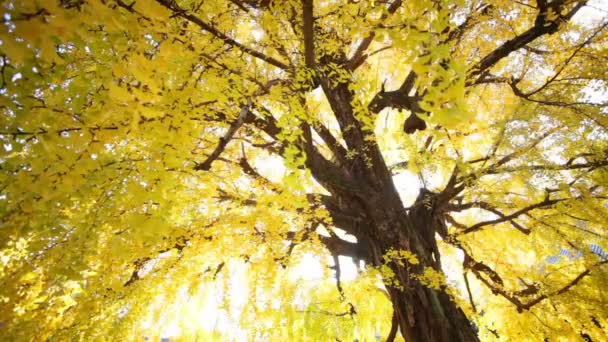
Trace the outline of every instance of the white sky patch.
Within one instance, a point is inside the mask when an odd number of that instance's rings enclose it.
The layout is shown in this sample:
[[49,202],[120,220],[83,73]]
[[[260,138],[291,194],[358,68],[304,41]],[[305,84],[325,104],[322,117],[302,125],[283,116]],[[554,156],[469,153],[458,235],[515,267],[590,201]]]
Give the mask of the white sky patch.
[[418,177],[413,173],[407,170],[400,173],[393,177],[393,181],[402,201],[405,206],[411,205],[415,200],[419,192],[420,184]]
[[582,90],[583,96],[583,100],[594,103],[608,103],[608,84],[605,82],[597,80],[599,81],[593,81]]
[[604,20],[608,17],[608,0],[590,0],[587,5],[583,7],[573,16],[571,20],[577,24],[581,25],[585,27],[594,27],[600,22]]
[[320,280],[324,278],[323,266],[319,257],[315,255],[311,254],[304,254],[299,263],[294,267],[290,275],[290,279],[295,282],[297,279],[312,280]]
[[257,160],[254,162],[254,166],[258,171],[262,175],[266,177],[270,180],[276,182],[280,182],[286,172],[286,168],[281,158],[276,156],[267,156],[262,160]]
[[356,279],[358,275],[358,269],[354,262],[352,258],[350,257],[339,256],[339,260],[341,273],[340,281],[350,281]]
[[251,33],[253,37],[256,41],[260,41],[264,36],[264,31],[260,29],[255,29],[251,31]]

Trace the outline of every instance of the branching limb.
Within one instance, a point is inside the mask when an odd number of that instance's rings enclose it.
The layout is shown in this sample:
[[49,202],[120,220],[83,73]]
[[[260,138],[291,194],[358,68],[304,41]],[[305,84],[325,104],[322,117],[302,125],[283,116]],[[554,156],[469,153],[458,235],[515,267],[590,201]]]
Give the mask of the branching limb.
[[339,141],[335,137],[326,126],[318,122],[313,124],[313,128],[325,143],[331,151],[334,156],[341,164],[345,164],[346,162],[347,151]]
[[359,260],[363,260],[367,263],[369,260],[369,256],[365,254],[368,252],[362,248],[360,243],[355,243],[340,239],[333,231],[330,237],[319,235],[319,239],[328,249],[333,257],[338,255],[350,257]]
[[[425,121],[418,117],[415,113],[422,113],[419,103],[422,97],[420,94],[410,95],[410,93],[413,88],[417,75],[412,71],[408,75],[400,87],[394,91],[386,91],[383,89],[375,95],[368,107],[372,113],[378,113],[385,108],[389,107],[397,109],[405,109],[411,112],[406,122],[404,129],[409,135],[417,130],[423,130],[427,127]],[[354,63],[355,67],[363,63],[366,57],[363,53],[373,38],[373,34],[362,42],[357,51],[351,60],[351,64]],[[458,27],[448,34],[448,41],[460,39],[470,24],[473,17],[470,16]],[[483,4],[477,8],[476,13],[482,15],[488,11],[492,6]]]
[[280,190],[279,186],[261,175],[251,166],[246,157],[244,153],[238,163],[244,173],[253,178],[257,180],[271,190],[275,192],[279,192]]
[[522,171],[565,171],[569,170],[592,169],[608,166],[608,159],[601,159],[596,161],[588,162],[573,163],[557,164],[552,164],[544,165],[538,164],[517,166],[511,167],[506,167],[498,169],[491,169],[485,172],[486,175],[491,174],[506,173]]
[[[328,160],[313,146],[310,145],[310,136],[308,140],[306,165],[311,171],[313,175],[318,182],[332,193],[341,193],[357,194],[362,192],[361,184],[354,179],[346,170]],[[250,123],[267,134],[278,143],[280,144],[279,150],[281,154],[285,147],[279,138],[281,130],[277,125],[276,121],[266,108],[260,107],[260,109],[268,113],[264,118],[260,117],[252,112],[248,112],[245,122]],[[308,128],[304,127],[306,133]]]
[[389,170],[390,170],[392,175],[394,176],[398,174],[400,172],[406,169],[407,169],[408,165],[409,165],[409,161],[406,160],[406,161],[399,162],[389,166]]
[[503,157],[493,164],[485,169],[482,173],[485,174],[494,170],[503,165],[523,155],[528,152],[534,148],[548,137],[563,128],[563,126],[558,126],[543,133],[542,135],[535,139],[529,144],[523,148],[515,151]]
[[519,97],[526,99],[528,101],[545,105],[549,106],[560,107],[566,107],[587,106],[600,107],[600,108],[608,106],[608,102],[599,103],[587,101],[576,101],[570,102],[550,100],[534,99],[531,95],[529,96],[516,86],[520,80],[518,79],[511,79],[507,82],[512,89],[514,94]]
[[[559,26],[562,21],[567,21],[583,7],[587,2],[586,0],[576,2],[572,8],[563,15],[559,15],[562,11],[563,7],[567,5],[565,0],[555,0],[546,6],[542,6],[543,1],[539,1],[539,10],[534,25],[523,33],[507,41],[479,61],[472,69],[469,75],[468,85],[479,83],[485,76],[486,72],[499,61],[518,49],[522,48],[539,37],[557,32]],[[549,12],[558,14],[558,18],[553,20],[549,19]]]
[[301,243],[309,240],[320,224],[322,222],[312,222],[309,227],[308,227],[302,232],[288,232],[286,235],[287,240],[289,241],[289,245],[286,253],[284,256],[275,259],[282,267],[286,268],[285,262],[290,258],[295,247]]
[[[193,235],[188,235],[179,237],[175,243],[170,246],[154,252],[155,256],[151,257],[145,257],[139,258],[133,262],[134,269],[131,274],[128,280],[124,283],[123,287],[127,287],[142,279],[142,273],[148,263],[157,258],[163,253],[167,252],[174,249],[181,255],[183,250],[189,243]],[[208,226],[213,225],[215,221],[208,225]]]
[[318,194],[309,194],[309,200],[312,206],[322,205],[328,212],[331,218],[329,225],[331,225],[341,229],[354,236],[359,237],[361,236],[365,227],[370,226],[368,218],[363,214],[365,209],[356,207],[349,207],[344,205],[345,202],[333,196]]
[[[354,70],[364,63],[368,56],[365,53],[373,41],[375,37],[375,33],[373,30],[368,36],[364,38],[355,50],[354,54],[347,63],[348,70]],[[402,0],[395,0],[388,8],[387,12],[382,15],[380,19],[381,21],[386,19],[389,15],[395,13],[402,3]]]
[[444,216],[447,222],[451,225],[462,230],[466,229],[467,227],[467,226],[455,220],[451,215],[447,214],[444,215]]
[[410,72],[398,90],[390,91],[386,91],[383,89],[375,95],[371,102],[369,103],[368,108],[371,112],[376,114],[388,107],[398,109],[404,109],[410,111],[410,114],[404,123],[404,132],[407,134],[411,134],[418,130],[426,130],[426,122],[417,115],[424,112],[420,107],[419,103],[422,98],[421,94],[417,93],[409,95],[414,86],[417,76],[412,70]]
[[372,113],[378,113],[385,108],[389,107],[397,109],[406,109],[413,113],[419,113],[423,110],[420,108],[418,103],[422,98],[418,95],[408,95],[413,88],[417,76],[412,70],[398,89],[393,91],[386,91],[383,89],[375,95],[371,102],[369,103],[368,108]]
[[479,280],[483,283],[495,294],[499,294],[513,304],[519,309],[524,305],[522,303],[518,298],[511,295],[504,287],[504,283],[502,279],[498,274],[498,273],[488,266],[481,262],[475,260],[464,246],[454,237],[451,237],[445,240],[448,243],[462,251],[464,255],[463,267],[464,271],[470,270],[475,276]]
[[[501,296],[516,306],[518,312],[528,310],[545,299],[560,295],[570,290],[584,278],[589,275],[594,267],[599,267],[608,263],[608,260],[603,260],[586,269],[561,288],[550,292],[545,293],[531,300],[526,300],[542,291],[539,290],[536,284],[527,285],[525,289],[520,291],[512,292],[504,288],[504,283],[501,277],[493,269],[486,265],[473,259],[467,250],[462,244],[453,237],[449,237],[446,242],[460,249],[464,254],[463,268],[472,272],[476,278],[489,288],[493,293]],[[487,277],[483,276],[484,273]]]
[[232,2],[238,3],[242,6],[246,5],[252,8],[259,9],[264,9],[270,6],[270,0],[235,0]]
[[588,46],[595,37],[608,26],[608,21],[602,25],[586,39],[574,49],[574,50],[565,60],[562,64],[556,71],[553,76],[548,79],[545,83],[534,90],[527,92],[525,97],[529,98],[545,89],[552,83],[556,80],[566,67],[570,65],[570,61],[585,47]]
[[[450,211],[461,211],[473,208],[478,208],[483,209],[492,213],[498,216],[501,221],[493,223],[492,224],[503,222],[508,222],[515,228],[527,235],[531,233],[530,229],[524,227],[517,223],[514,219],[509,217],[489,203],[482,201],[477,201],[475,202],[467,203],[456,205],[449,205],[445,208]],[[470,228],[466,228],[465,231]]]
[[481,2],[477,8],[473,10],[472,14],[466,17],[466,19],[459,25],[448,33],[447,41],[449,42],[454,41],[458,43],[466,31],[471,28],[474,24],[475,19],[476,19],[480,16],[487,14],[490,9],[492,9],[493,5]]
[[463,276],[470,303],[472,308],[473,312],[477,312],[477,310],[474,301],[471,291],[469,282],[467,274],[467,270],[463,271]]
[[216,160],[225,149],[227,145],[232,139],[237,130],[242,126],[249,111],[251,104],[251,99],[248,104],[243,106],[236,120],[232,123],[227,131],[224,136],[219,139],[219,143],[211,154],[203,163],[198,164],[193,168],[196,170],[201,170],[208,171],[211,167],[212,163]]
[[276,59],[244,45],[231,38],[197,16],[189,12],[185,9],[181,7],[173,0],[155,0],[160,4],[173,12],[174,16],[180,17],[195,24],[205,31],[211,34],[225,43],[234,47],[248,54],[282,70],[289,70],[291,67]]
[[583,279],[590,274],[593,268],[598,268],[603,265],[608,263],[608,260],[603,260],[592,265],[592,267],[586,269],[573,279],[561,288],[546,294],[543,294],[535,299],[522,305],[520,309],[518,306],[518,311],[529,310],[530,308],[548,298],[563,294],[568,291],[576,285]]
[[494,283],[500,286],[504,285],[502,278],[498,274],[498,273],[488,266],[483,263],[477,261],[472,258],[471,255],[466,252],[464,248],[461,248],[465,255],[464,257],[463,266],[466,269],[470,269],[474,273],[478,274],[483,273],[487,275]]
[[493,225],[504,222],[509,222],[516,228],[521,231],[525,234],[529,234],[530,230],[525,228],[514,222],[514,219],[533,210],[538,209],[542,209],[547,208],[557,203],[570,199],[571,198],[561,199],[552,199],[546,198],[546,199],[538,203],[533,204],[519,210],[509,215],[505,215],[497,210],[495,210],[490,206],[482,209],[489,210],[499,216],[497,219],[479,222],[478,223],[463,230],[460,234],[466,234],[474,232],[480,230],[484,227],[489,225]]
[[545,132],[527,145],[504,156],[497,161],[488,166],[485,166],[490,159],[495,156],[499,146],[504,137],[504,130],[501,131],[499,140],[495,143],[488,154],[484,157],[474,160],[468,161],[469,164],[473,164],[483,162],[483,166],[478,170],[463,175],[457,179],[456,183],[464,184],[488,174],[498,174],[502,172],[501,166],[522,156],[533,149],[545,139],[554,133],[563,128],[563,126],[559,126]]

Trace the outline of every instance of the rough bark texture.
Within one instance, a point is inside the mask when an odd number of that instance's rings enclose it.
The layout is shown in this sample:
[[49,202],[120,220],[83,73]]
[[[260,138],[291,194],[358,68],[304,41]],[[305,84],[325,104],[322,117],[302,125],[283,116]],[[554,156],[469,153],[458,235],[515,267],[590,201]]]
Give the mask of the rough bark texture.
[[368,253],[371,258],[370,262],[374,265],[382,264],[381,256],[389,250],[409,250],[415,253],[420,261],[420,265],[409,265],[408,269],[396,263],[389,263],[401,287],[388,286],[388,289],[402,335],[409,341],[478,341],[475,330],[460,308],[443,292],[434,290],[413,279],[410,273],[421,273],[425,267],[432,267],[440,271],[440,265],[435,238],[435,231],[442,229],[436,225],[441,221],[434,216],[432,207],[428,206],[425,201],[426,197],[419,196],[419,201],[414,205],[414,209],[407,213],[399,200],[389,195],[384,198],[377,198],[376,208],[383,208],[385,217],[373,223],[369,230],[373,232],[370,240]]
[[[394,289],[390,290],[394,308],[398,311],[400,325],[403,335],[407,341],[477,341],[476,332],[460,308],[455,305],[446,293],[434,290],[409,278],[406,270],[396,265],[390,265],[397,274],[401,282],[408,285],[404,286],[405,290]],[[422,188],[421,194],[405,219],[405,228],[409,235],[409,248],[415,251],[422,264],[412,268],[411,272],[420,273],[424,267],[432,267],[441,272],[441,267],[434,233],[442,231],[443,222],[437,217],[433,207]]]
[[[366,132],[355,117],[351,105],[353,95],[345,84],[332,87],[321,78],[321,83],[344,134],[347,149],[357,151],[357,157],[352,159],[344,178],[336,179],[328,176],[328,172],[309,158],[308,163],[313,174],[331,193],[337,204],[328,207],[336,225],[359,238],[363,256],[371,265],[378,266],[384,263],[383,255],[390,250],[406,250],[415,253],[420,261],[418,265],[402,266],[395,262],[388,263],[400,286],[387,286],[396,316],[396,321],[402,334],[408,342],[427,341],[478,341],[475,330],[462,311],[445,293],[431,289],[413,278],[410,273],[421,273],[427,266],[442,271],[434,233],[445,234],[445,225],[443,221],[441,207],[449,199],[447,193],[435,194],[422,189],[416,202],[409,211],[404,208],[393,182],[392,177],[376,143],[365,139]],[[344,220],[344,216],[351,217],[353,220]],[[343,186],[347,181],[352,187]]]

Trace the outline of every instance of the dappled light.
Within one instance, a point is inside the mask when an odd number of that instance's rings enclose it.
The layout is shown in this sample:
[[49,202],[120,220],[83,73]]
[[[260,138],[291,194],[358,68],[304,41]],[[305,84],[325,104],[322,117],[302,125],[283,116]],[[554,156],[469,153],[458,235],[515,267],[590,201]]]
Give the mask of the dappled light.
[[358,0],[7,0],[0,3],[0,287],[0,341],[397,341],[420,342],[521,341],[608,341],[608,58],[608,2],[604,0]]

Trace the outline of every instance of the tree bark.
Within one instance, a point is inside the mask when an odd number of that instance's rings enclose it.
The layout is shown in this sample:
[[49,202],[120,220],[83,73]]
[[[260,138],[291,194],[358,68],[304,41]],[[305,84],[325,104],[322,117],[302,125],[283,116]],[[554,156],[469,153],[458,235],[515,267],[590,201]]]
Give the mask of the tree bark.
[[[438,229],[442,229],[435,226],[441,222],[432,213],[433,208],[424,203],[420,195],[418,200],[408,214],[403,208],[400,216],[390,218],[379,224],[393,227],[395,233],[399,235],[398,239],[380,236],[371,239],[371,248],[379,251],[370,253],[373,257],[372,261],[373,265],[381,265],[383,261],[380,257],[389,250],[408,250],[415,253],[420,262],[420,264],[403,266],[396,262],[390,262],[388,265],[394,273],[399,286],[387,286],[402,336],[409,342],[418,342],[479,341],[475,329],[464,313],[449,297],[445,292],[428,287],[412,277],[413,274],[421,274],[426,267],[431,267],[437,271],[441,271],[436,242],[434,232]],[[388,206],[388,202],[384,202],[384,207]],[[400,201],[391,205],[400,205]]]
[[[475,329],[462,310],[442,290],[435,290],[423,284],[412,275],[424,273],[425,268],[430,267],[437,271],[441,272],[440,256],[437,247],[436,234],[445,235],[445,227],[439,200],[442,194],[437,194],[421,189],[421,194],[409,211],[404,208],[391,179],[370,175],[371,170],[383,167],[374,168],[361,162],[358,169],[353,169],[351,173],[360,175],[357,192],[352,194],[345,193],[345,189],[337,186],[331,187],[332,197],[338,198],[337,202],[324,204],[334,219],[334,224],[356,236],[358,240],[358,251],[370,265],[379,266],[385,264],[384,255],[391,250],[405,250],[414,253],[419,261],[417,264],[389,262],[388,266],[393,271],[395,279],[384,279],[401,333],[407,342],[443,342],[478,341]],[[366,177],[374,177],[373,183],[361,184]]]
[[[392,177],[378,146],[373,139],[367,139],[372,133],[365,130],[355,116],[352,107],[353,94],[344,83],[333,87],[322,76],[320,82],[341,128],[348,150],[354,151],[355,157],[350,160],[350,165],[333,165],[342,170],[343,179],[327,176],[334,172],[315,157],[308,159],[307,164],[313,175],[332,195],[335,200],[335,205],[328,207],[330,214],[341,222],[360,222],[354,226],[335,224],[356,236],[360,244],[359,249],[364,249],[364,258],[374,266],[384,265],[384,255],[390,250],[405,250],[414,253],[420,261],[417,265],[410,264],[402,265],[397,262],[388,262],[397,280],[397,285],[391,285],[391,279],[384,280],[392,302],[397,322],[402,335],[409,342],[462,342],[478,341],[475,329],[463,312],[444,292],[432,289],[416,280],[413,274],[422,274],[425,268],[430,267],[441,273],[440,258],[434,233],[445,234],[445,225],[440,207],[449,199],[447,194],[436,194],[422,189],[417,201],[409,211],[404,208],[393,182]],[[345,215],[352,219],[344,220]]]

